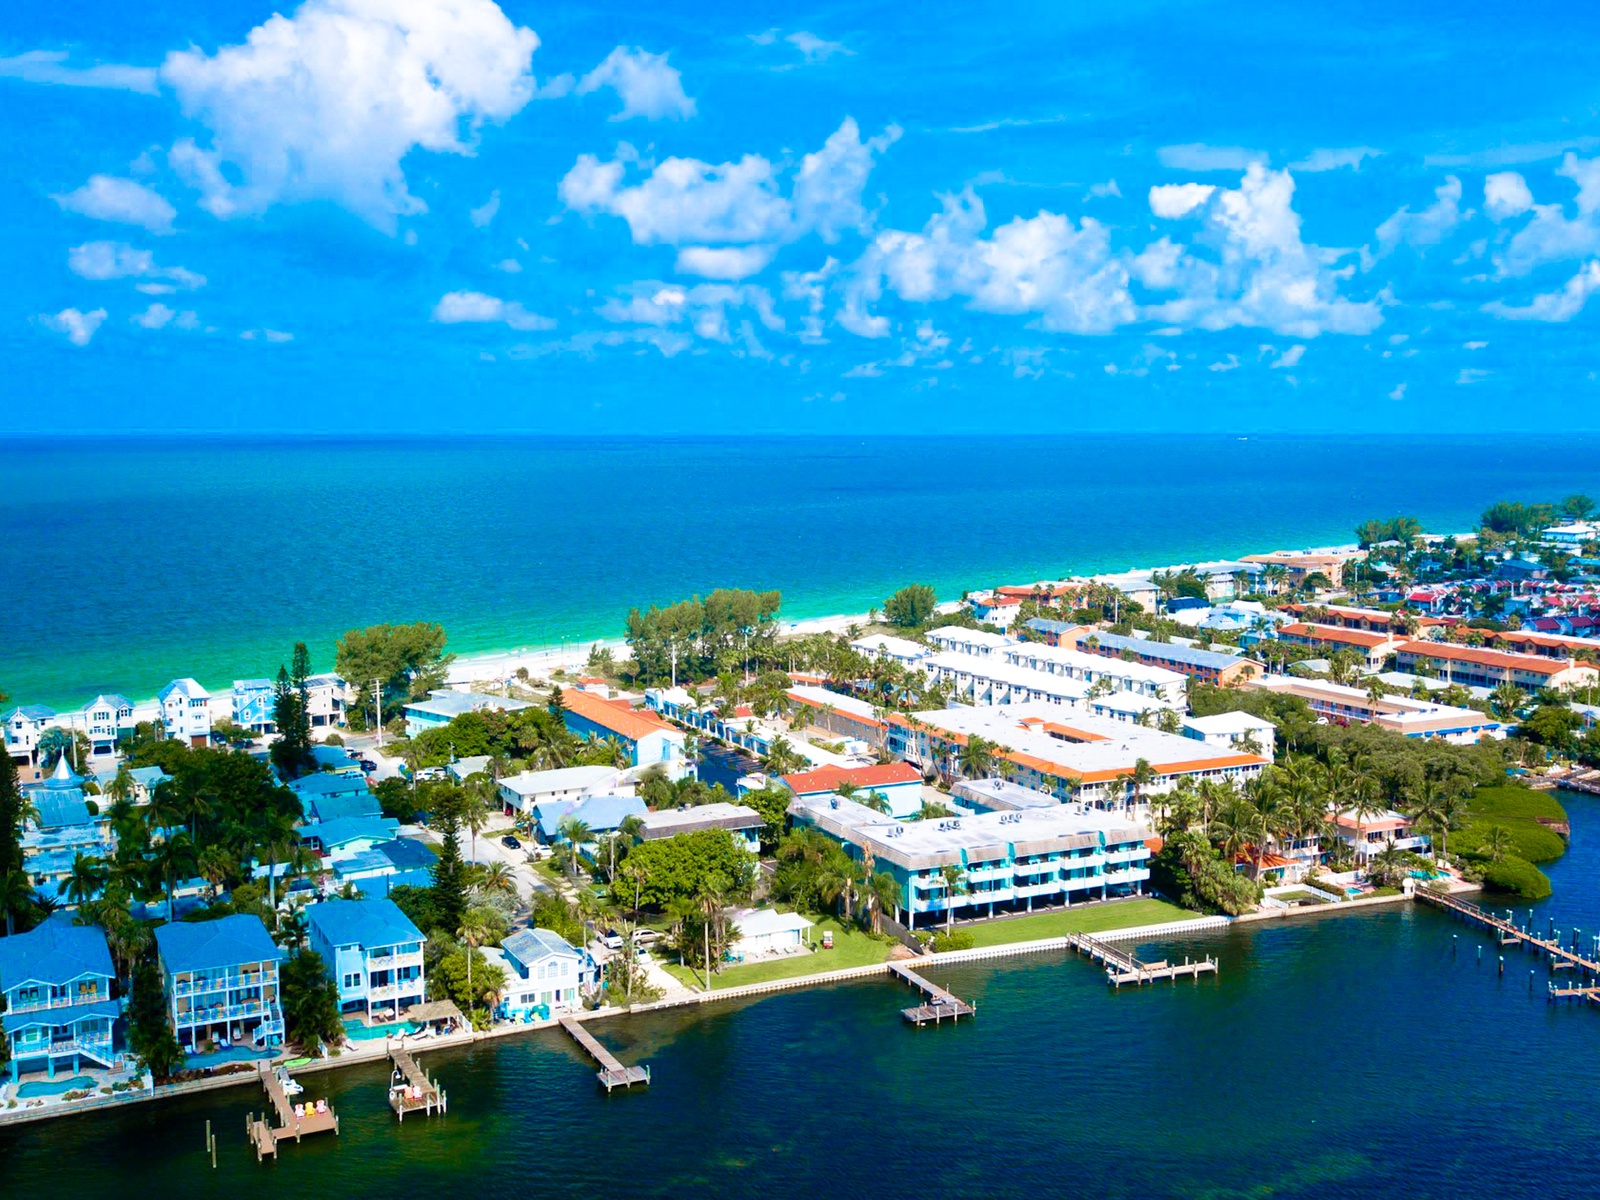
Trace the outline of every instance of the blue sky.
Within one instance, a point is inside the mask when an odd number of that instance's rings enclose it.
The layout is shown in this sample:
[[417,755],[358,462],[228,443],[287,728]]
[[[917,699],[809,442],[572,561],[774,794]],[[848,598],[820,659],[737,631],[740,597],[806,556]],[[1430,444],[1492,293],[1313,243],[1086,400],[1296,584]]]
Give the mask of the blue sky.
[[64,0],[9,8],[0,22],[0,341],[6,360],[0,428],[10,432],[229,431],[809,431],[1099,429],[1347,430],[1599,427],[1600,119],[1592,7],[1576,3],[949,4],[540,6],[487,0],[308,0],[298,8],[191,0],[147,6]]

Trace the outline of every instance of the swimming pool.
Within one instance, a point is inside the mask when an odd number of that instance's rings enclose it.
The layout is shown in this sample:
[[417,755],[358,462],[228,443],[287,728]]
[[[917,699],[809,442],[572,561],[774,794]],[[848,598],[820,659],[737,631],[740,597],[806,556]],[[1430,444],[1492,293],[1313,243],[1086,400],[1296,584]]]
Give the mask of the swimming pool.
[[417,1032],[422,1027],[414,1022],[399,1022],[373,1026],[364,1025],[356,1022],[345,1022],[346,1036],[353,1041],[375,1040],[393,1036],[401,1036]]
[[70,1079],[44,1080],[36,1080],[22,1083],[18,1086],[15,1094],[18,1099],[28,1099],[58,1096],[70,1091],[93,1090],[98,1086],[92,1077],[78,1076]]

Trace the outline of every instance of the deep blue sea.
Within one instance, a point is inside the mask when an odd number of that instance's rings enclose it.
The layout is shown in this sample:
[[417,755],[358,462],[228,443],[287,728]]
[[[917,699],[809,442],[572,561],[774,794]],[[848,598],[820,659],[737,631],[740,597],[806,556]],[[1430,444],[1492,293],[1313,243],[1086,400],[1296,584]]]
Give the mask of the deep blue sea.
[[331,667],[333,642],[344,629],[379,621],[439,620],[459,653],[619,637],[627,609],[728,585],[781,589],[786,618],[865,610],[908,581],[931,582],[944,597],[996,583],[1350,540],[1354,524],[1369,517],[1413,513],[1434,531],[1467,529],[1490,501],[1600,493],[1600,439],[1594,436],[1340,437],[1017,435],[988,437],[478,438],[386,440],[38,439],[0,441],[0,688],[16,700],[73,706],[111,688],[141,699],[178,674],[224,688],[235,678],[273,674],[296,640],[308,641],[318,668]]

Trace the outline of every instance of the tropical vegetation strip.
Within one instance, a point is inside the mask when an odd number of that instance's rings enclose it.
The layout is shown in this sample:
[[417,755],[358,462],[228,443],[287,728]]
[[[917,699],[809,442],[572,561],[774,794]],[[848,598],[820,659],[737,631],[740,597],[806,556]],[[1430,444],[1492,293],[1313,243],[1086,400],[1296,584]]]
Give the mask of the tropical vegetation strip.
[[1567,812],[1551,793],[1510,785],[1478,788],[1467,800],[1463,825],[1449,834],[1454,851],[1478,870],[1485,885],[1498,891],[1513,892],[1528,899],[1541,899],[1551,894],[1549,879],[1533,864],[1554,861],[1566,851]]
[[[863,966],[875,965],[887,961],[895,942],[884,936],[876,936],[830,918],[818,922],[810,932],[813,951],[758,963],[728,966],[712,976],[712,989],[717,991]],[[668,972],[691,987],[704,989],[704,975],[674,964],[667,967]],[[833,933],[832,949],[820,949],[823,932]]]

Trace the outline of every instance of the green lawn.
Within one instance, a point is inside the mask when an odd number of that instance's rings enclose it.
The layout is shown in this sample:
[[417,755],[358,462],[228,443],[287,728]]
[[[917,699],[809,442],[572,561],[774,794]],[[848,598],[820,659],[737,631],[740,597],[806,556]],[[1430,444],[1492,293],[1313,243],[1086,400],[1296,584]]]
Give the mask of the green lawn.
[[[712,976],[713,990],[717,990],[803,976],[852,967],[870,965],[885,962],[894,943],[876,940],[853,928],[843,928],[834,918],[819,920],[810,933],[812,945],[820,948],[822,931],[833,930],[834,948],[747,965],[731,966]],[[704,977],[670,962],[666,967],[669,973],[688,985],[703,989]]]
[[1009,919],[957,926],[958,931],[971,934],[977,947],[992,946],[1061,936],[1076,932],[1094,933],[1129,927],[1151,925],[1196,918],[1199,914],[1157,898],[1139,898],[1126,901],[1076,907]]
[[1536,818],[1543,817],[1565,822],[1568,815],[1552,793],[1509,785],[1479,788],[1467,801],[1468,815],[1461,828],[1450,831],[1448,846],[1452,854],[1478,854],[1490,826],[1501,825],[1507,829],[1512,839],[1511,853],[1532,863],[1551,861],[1565,853],[1566,844],[1559,834],[1539,824]]

